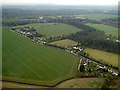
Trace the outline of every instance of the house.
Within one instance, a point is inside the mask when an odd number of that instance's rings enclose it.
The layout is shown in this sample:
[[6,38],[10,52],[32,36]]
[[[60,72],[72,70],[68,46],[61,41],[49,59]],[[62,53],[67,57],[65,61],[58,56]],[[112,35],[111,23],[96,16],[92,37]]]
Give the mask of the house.
[[82,64],[85,66],[88,64],[86,63]]
[[107,38],[108,41],[110,38]]
[[77,47],[73,47],[73,49],[77,49]]
[[99,68],[103,69],[107,68],[104,66],[99,66]]
[[108,72],[112,73],[113,71],[110,69],[108,69]]
[[30,35],[30,32],[27,32],[27,35]]
[[19,32],[22,34],[23,32],[24,31]]
[[113,72],[112,74],[118,76],[118,73],[117,72]]
[[70,52],[73,53],[73,51]]
[[114,70],[112,74],[118,76],[119,75],[119,71],[115,70]]
[[24,35],[26,32],[23,32]]
[[79,48],[80,51],[83,51],[83,48]]
[[116,40],[116,42],[120,42],[119,40]]

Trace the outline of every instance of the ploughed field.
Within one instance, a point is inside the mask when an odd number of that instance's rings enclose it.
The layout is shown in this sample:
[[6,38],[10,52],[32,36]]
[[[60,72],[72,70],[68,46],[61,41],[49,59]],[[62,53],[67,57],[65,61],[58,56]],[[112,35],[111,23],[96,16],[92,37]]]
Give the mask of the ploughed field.
[[27,26],[35,28],[35,31],[36,29],[38,33],[42,33],[43,34],[47,36],[45,37],[54,37],[59,36],[66,35],[78,32],[79,31],[80,31],[82,30],[78,28],[70,25],[59,23],[34,23],[36,24],[31,24],[20,26],[15,26],[18,27],[23,27]]
[[98,30],[103,31],[107,34],[110,34],[114,36],[118,37],[118,29],[114,27],[106,25],[100,24],[85,24],[91,27],[96,28]]
[[103,63],[108,63],[106,64],[112,65],[118,67],[118,55],[113,53],[103,51],[95,49],[86,48],[84,51],[87,53],[89,53],[90,57],[94,58],[99,61]]
[[45,46],[41,46],[34,42],[14,32],[8,31],[9,27],[5,27],[4,25],[3,30],[3,41],[2,46],[3,44],[2,56],[3,60],[2,61],[3,64],[2,65],[3,73],[2,71],[3,79],[4,80],[13,81],[17,82],[21,82],[33,84],[44,85],[54,85],[60,81],[75,76],[77,66],[79,58],[62,50],[56,48]]
[[63,47],[68,48],[72,46],[76,46],[78,43],[72,40],[68,39],[64,39],[64,40],[55,41],[48,44],[59,46],[59,47]]

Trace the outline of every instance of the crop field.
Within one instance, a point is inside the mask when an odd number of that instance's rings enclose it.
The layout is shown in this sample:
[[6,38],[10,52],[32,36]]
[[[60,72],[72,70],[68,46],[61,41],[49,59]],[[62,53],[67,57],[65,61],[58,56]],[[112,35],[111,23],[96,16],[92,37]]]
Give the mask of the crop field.
[[115,18],[119,16],[116,15],[104,14],[84,14],[83,16],[89,19],[101,21],[100,20],[107,18]]
[[59,85],[58,84],[58,89],[59,87],[62,88],[100,88],[102,86],[103,80],[100,78],[78,78],[70,80],[64,82]]
[[29,85],[17,83],[9,82],[4,82],[3,80],[2,84],[2,88],[21,88],[19,89],[24,88],[44,88],[46,87],[39,86]]
[[63,39],[65,40],[61,40],[49,43],[49,44],[59,46],[60,47],[69,48],[69,47],[77,45],[78,43],[72,40],[68,39]]
[[45,46],[41,46],[30,40],[14,32],[8,31],[9,27],[3,27],[3,38],[2,57],[3,57],[2,64],[3,62],[2,66],[3,72],[2,71],[3,79],[4,80],[19,82],[29,83],[41,85],[53,85],[67,78],[69,78],[75,76],[77,66],[79,58],[62,50],[56,48]]
[[106,34],[112,34],[114,36],[118,37],[118,29],[114,27],[106,25],[100,24],[85,24],[87,25],[97,29],[98,30],[104,31]]
[[35,24],[31,24],[20,26],[16,26],[18,27],[22,27],[27,26],[34,27],[37,31],[38,32],[44,34],[48,37],[52,37],[65,35],[73,33],[80,31],[82,30],[80,29],[70,25],[58,23],[37,23]]
[[86,48],[84,51],[87,53],[89,53],[90,57],[95,58],[97,60],[101,61],[101,59],[103,63],[106,63],[110,65],[117,66],[118,68],[118,56],[119,55],[108,52],[103,51],[95,49]]
[[29,20],[33,21],[37,19],[2,19],[2,22],[6,23],[18,21],[31,21]]
[[[2,73],[2,26],[0,26],[0,74],[3,74]],[[0,79],[2,79],[2,76],[0,75]],[[1,88],[1,84],[0,82],[0,86]]]

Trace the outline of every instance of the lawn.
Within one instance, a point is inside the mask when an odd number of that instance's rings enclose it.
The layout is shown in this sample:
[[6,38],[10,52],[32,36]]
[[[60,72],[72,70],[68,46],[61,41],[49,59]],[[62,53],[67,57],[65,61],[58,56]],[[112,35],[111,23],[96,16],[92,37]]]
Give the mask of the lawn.
[[34,23],[36,24],[31,24],[20,26],[16,26],[18,27],[22,27],[27,26],[34,27],[37,31],[38,32],[43,34],[47,36],[48,37],[53,37],[65,35],[73,33],[80,31],[82,30],[80,29],[70,25],[58,23]]
[[100,24],[85,24],[87,25],[97,29],[98,30],[104,31],[106,34],[112,34],[114,36],[118,37],[118,29],[114,27],[106,25]]
[[30,83],[46,85],[53,85],[64,79],[69,78],[75,76],[77,66],[78,62],[78,57],[68,53],[62,50],[56,48],[45,46],[41,46],[34,42],[16,33],[9,31],[8,32],[9,27],[3,27],[3,38],[2,57],[2,65],[3,73],[2,71],[3,79],[4,80],[8,80],[13,81]]
[[57,86],[59,88],[100,88],[102,86],[103,80],[100,78],[74,78],[76,79],[69,80],[64,82]]
[[105,63],[115,66],[119,67],[118,66],[118,56],[119,55],[108,52],[103,51],[95,49],[86,48],[84,51],[87,53],[89,53],[90,57],[97,59],[95,60],[100,60],[101,62],[101,59],[103,63]]
[[100,20],[107,18],[114,18],[119,17],[117,15],[105,14],[84,14],[83,16],[89,19],[101,21]]
[[72,40],[68,39],[64,39],[64,40],[55,41],[48,44],[59,46],[59,47],[70,48],[72,46],[76,46],[78,43]]

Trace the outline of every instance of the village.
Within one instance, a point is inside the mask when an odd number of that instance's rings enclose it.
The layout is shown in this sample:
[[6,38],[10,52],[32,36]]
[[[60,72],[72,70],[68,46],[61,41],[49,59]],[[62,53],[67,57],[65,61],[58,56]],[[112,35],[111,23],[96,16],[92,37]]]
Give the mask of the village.
[[78,68],[79,73],[80,72],[84,72],[85,74],[89,73],[93,73],[94,75],[92,76],[98,76],[99,77],[100,76],[105,77],[109,74],[115,75],[118,76],[119,75],[119,71],[108,66],[106,66],[103,64],[98,63],[89,59],[87,59],[83,57],[82,56],[82,60],[81,58],[80,60]]
[[15,32],[22,35],[23,36],[28,38],[32,40],[33,41],[34,41],[39,44],[42,45],[44,45],[46,42],[46,40],[41,33],[37,33],[35,29],[30,27],[26,27],[22,28],[24,27],[20,28],[21,27],[17,28],[11,28],[10,31]]
[[[86,76],[87,75],[88,77],[88,73],[94,73],[91,75],[95,76],[99,76],[106,77],[108,73],[114,75],[118,76],[120,71],[117,70],[109,66],[103,65],[105,64],[98,63],[98,62],[85,57],[81,55],[81,58],[79,62],[78,68],[78,72],[84,72]],[[44,35],[40,33],[37,33],[35,29],[30,27],[26,27],[22,28],[24,27],[20,28],[21,27],[17,28],[10,28],[10,31],[15,32],[23,36],[28,38],[37,43],[41,45],[46,45],[47,41],[46,43],[46,38],[44,38]],[[81,46],[80,44],[75,46],[68,48],[63,49],[67,52],[77,56],[79,56],[80,53],[84,51],[85,48],[81,47]]]
[[[105,76],[106,77],[108,73],[114,75],[118,76],[120,71],[117,70],[107,65],[105,65],[94,60],[92,60],[83,56],[82,57],[81,55],[82,59],[80,59],[78,67],[78,72],[83,72],[87,74],[89,71],[89,73],[93,72],[94,74],[94,76],[100,76],[104,77]],[[80,52],[84,51],[85,48],[80,47],[80,45],[76,45],[78,46],[74,46],[70,48],[67,48],[65,51],[75,55],[79,55]],[[80,68],[83,67],[82,69]]]

